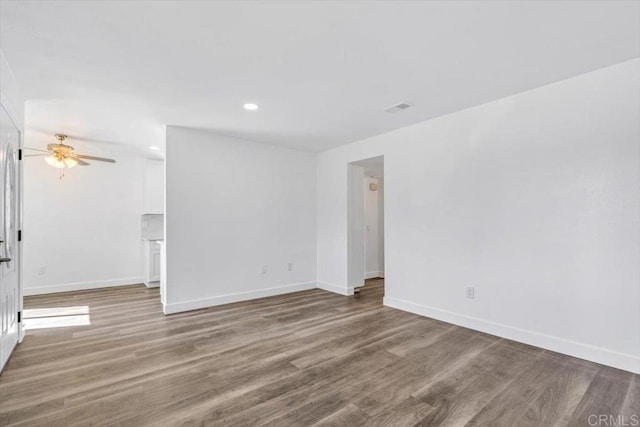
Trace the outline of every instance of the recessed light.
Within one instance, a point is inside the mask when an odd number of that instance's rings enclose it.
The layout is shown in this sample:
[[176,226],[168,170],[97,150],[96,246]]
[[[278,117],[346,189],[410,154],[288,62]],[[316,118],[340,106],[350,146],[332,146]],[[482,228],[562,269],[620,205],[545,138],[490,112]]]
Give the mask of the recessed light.
[[253,103],[247,103],[243,105],[246,110],[254,111],[259,109],[258,105]]
[[157,146],[150,146],[149,148],[150,150],[159,151],[161,148]]

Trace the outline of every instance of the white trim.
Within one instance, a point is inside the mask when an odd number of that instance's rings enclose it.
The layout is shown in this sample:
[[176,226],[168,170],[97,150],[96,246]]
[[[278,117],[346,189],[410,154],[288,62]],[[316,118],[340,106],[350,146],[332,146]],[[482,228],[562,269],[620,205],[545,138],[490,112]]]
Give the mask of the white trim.
[[267,288],[256,290],[224,295],[168,304],[163,304],[163,310],[164,314],[171,314],[210,307],[237,302],[272,296],[301,291],[313,289],[317,287],[316,282],[304,282],[306,283],[291,284],[273,288]]
[[374,271],[370,272],[366,272],[364,278],[366,279],[379,278],[384,278],[384,272],[382,271]]
[[156,288],[160,287],[160,281],[158,280],[155,281],[143,282],[146,287],[149,288]]
[[123,286],[143,283],[143,277],[130,277],[132,278],[127,278],[107,280],[61,284],[55,285],[36,287],[25,287],[23,291],[24,296],[76,291],[110,287]]
[[323,282],[318,282],[317,285],[318,288],[327,291],[335,293],[346,296],[350,296],[354,294],[354,287],[346,287],[334,284]]
[[603,348],[594,346],[515,327],[489,321],[419,304],[401,299],[385,296],[383,302],[385,306],[432,318],[497,336],[557,352],[639,374],[640,374],[640,357],[617,352]]

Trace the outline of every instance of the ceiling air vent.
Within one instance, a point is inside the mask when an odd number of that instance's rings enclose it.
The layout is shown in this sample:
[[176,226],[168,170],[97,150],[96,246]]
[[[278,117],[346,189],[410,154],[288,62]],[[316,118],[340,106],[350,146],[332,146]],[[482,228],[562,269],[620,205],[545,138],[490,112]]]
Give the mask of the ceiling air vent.
[[402,102],[395,105],[389,107],[384,110],[385,112],[390,113],[396,113],[407,109],[411,107],[412,107],[412,105],[406,102]]

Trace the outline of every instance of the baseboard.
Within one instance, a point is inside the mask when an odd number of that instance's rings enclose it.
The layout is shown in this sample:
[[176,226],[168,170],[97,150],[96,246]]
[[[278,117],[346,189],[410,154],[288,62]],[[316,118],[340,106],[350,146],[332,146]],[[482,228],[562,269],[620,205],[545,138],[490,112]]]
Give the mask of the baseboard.
[[324,290],[342,295],[349,296],[354,294],[354,288],[350,287],[346,287],[329,283],[323,282],[318,282],[317,285],[318,288]]
[[607,349],[539,333],[460,314],[427,306],[396,298],[384,296],[384,305],[393,308],[409,312],[497,336],[586,360],[610,366],[635,373],[640,374],[640,357],[613,351]]
[[199,309],[260,298],[313,289],[317,288],[316,282],[304,282],[306,283],[292,284],[279,287],[261,289],[257,290],[224,295],[187,301],[167,304],[163,304],[163,310],[165,314],[171,314]]
[[28,296],[64,292],[102,288],[109,287],[123,286],[143,283],[143,277],[133,277],[127,278],[118,279],[71,283],[37,287],[23,287],[23,295]]
[[371,271],[373,272],[369,272],[365,273],[365,279],[380,278],[384,278],[384,272],[382,271]]

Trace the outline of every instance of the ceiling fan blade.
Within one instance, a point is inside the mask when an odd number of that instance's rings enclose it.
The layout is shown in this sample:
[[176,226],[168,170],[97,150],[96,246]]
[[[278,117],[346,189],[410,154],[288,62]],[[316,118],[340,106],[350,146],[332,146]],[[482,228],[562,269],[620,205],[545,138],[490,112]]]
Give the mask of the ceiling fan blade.
[[45,156],[49,155],[48,153],[44,154],[44,153],[42,154],[27,154],[23,156],[26,157],[30,157]]
[[87,155],[77,154],[76,153],[75,157],[82,159],[98,161],[113,163],[116,163],[116,160],[112,159],[99,157]]
[[24,149],[28,150],[37,151],[45,153],[49,153],[49,151],[40,149],[32,148],[28,147],[24,147]]
[[90,166],[90,163],[84,161],[78,158],[76,157],[78,156],[74,156],[74,158],[78,163],[78,165],[83,166]]

